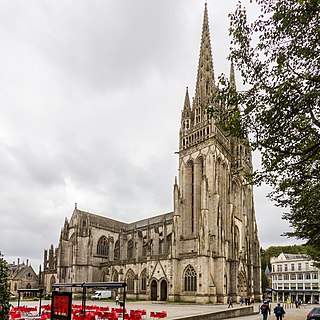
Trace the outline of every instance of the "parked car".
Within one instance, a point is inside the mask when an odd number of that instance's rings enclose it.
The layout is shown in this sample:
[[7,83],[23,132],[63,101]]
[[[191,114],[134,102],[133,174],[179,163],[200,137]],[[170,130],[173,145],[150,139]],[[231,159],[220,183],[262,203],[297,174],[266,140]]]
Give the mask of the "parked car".
[[320,319],[320,308],[318,307],[316,307],[312,309],[307,315],[307,320],[311,320]]

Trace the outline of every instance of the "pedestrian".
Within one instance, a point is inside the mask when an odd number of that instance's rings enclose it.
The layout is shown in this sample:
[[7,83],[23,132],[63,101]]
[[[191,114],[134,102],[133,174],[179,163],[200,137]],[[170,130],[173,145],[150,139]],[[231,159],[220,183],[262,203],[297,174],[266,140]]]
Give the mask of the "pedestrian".
[[233,309],[233,305],[232,298],[233,297],[229,296],[228,301],[228,308],[232,307]]
[[301,299],[299,297],[298,302],[298,307],[300,310],[300,307],[302,303]]
[[117,305],[119,305],[119,298],[118,293],[115,298],[116,304]]
[[240,297],[240,301],[238,302],[240,302],[240,306],[242,306],[244,302],[244,298],[242,297]]
[[284,309],[280,304],[279,302],[276,307],[274,309],[274,313],[276,317],[277,320],[282,320],[283,315],[284,317],[285,311]]
[[262,305],[260,307],[261,313],[263,316],[262,320],[267,320],[268,315],[272,314],[271,313],[270,308],[267,302],[268,301],[264,301]]

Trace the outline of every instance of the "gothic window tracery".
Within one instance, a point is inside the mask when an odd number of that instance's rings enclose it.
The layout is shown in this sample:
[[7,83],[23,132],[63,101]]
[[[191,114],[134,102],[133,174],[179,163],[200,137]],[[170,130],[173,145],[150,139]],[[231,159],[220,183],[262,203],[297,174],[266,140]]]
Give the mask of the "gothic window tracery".
[[102,236],[98,241],[97,246],[97,254],[100,255],[108,257],[109,253],[109,241],[106,236]]
[[145,293],[146,292],[147,276],[146,269],[145,269],[141,272],[140,277],[140,282],[141,288],[141,292]]
[[184,273],[184,290],[187,291],[196,291],[197,289],[197,275],[195,269],[190,265],[188,265],[185,270]]
[[114,251],[114,260],[119,260],[120,256],[120,243],[119,239],[118,239],[115,244]]
[[119,275],[117,270],[114,270],[114,271],[112,275],[112,281],[114,282],[118,282],[119,280]]
[[171,233],[167,235],[166,248],[166,253],[170,253],[171,251],[172,234],[172,233]]
[[128,293],[134,293],[134,283],[135,275],[132,269],[129,269],[126,276],[127,290]]
[[133,241],[131,238],[128,242],[127,247],[127,259],[132,259],[133,257]]

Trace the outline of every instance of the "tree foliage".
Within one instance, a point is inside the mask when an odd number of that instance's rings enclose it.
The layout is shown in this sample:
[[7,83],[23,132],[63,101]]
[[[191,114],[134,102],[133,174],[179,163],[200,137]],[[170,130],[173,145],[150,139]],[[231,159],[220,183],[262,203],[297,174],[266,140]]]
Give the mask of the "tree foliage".
[[9,303],[10,293],[8,285],[8,276],[9,268],[6,260],[5,260],[0,251],[0,319],[7,319],[9,311],[10,305]]
[[320,128],[320,0],[255,0],[261,9],[261,14],[253,23],[248,22],[246,11],[239,2],[235,12],[231,16],[230,32],[232,39],[231,58],[242,75],[246,89],[245,91],[230,94],[232,87],[224,77],[217,98],[219,103],[224,108],[219,108],[220,118],[226,128],[233,132],[238,128],[239,136],[243,138],[249,137],[253,149],[261,151],[262,169],[253,176],[255,183],[265,182],[272,186],[274,191],[269,195],[278,205],[286,208],[283,218],[288,220],[294,230],[286,235],[306,240],[314,248],[312,255],[314,259],[320,260]]

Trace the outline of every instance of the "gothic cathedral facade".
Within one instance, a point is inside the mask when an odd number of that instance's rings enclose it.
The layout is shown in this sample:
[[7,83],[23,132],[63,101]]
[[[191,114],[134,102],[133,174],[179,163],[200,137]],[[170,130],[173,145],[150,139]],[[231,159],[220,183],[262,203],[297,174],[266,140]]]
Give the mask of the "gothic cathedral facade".
[[[207,5],[205,5],[197,79],[194,97],[191,104],[187,88],[182,112],[179,140],[179,176],[174,185],[174,207],[172,212],[131,223],[125,223],[102,216],[79,210],[76,205],[70,220],[66,219],[61,231],[59,242],[55,250],[53,246],[44,252],[44,288],[49,293],[54,282],[117,281],[127,281],[127,297],[137,299],[179,301],[202,303],[226,303],[228,296],[232,296],[235,302],[241,296],[249,296],[257,300],[261,298],[260,257],[260,249],[254,207],[252,186],[246,183],[246,174],[252,172],[251,151],[247,144],[225,133],[213,118],[207,117],[206,108],[211,105],[216,91],[210,40]],[[233,65],[231,63],[230,82],[235,85]]]

